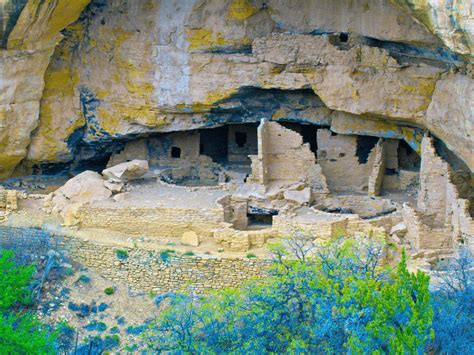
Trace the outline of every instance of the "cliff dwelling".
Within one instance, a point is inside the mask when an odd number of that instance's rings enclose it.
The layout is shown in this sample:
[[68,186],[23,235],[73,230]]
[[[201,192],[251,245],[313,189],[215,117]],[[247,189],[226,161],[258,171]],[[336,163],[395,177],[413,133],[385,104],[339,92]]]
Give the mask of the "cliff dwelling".
[[[429,269],[436,260],[449,257],[461,245],[473,246],[473,174],[472,53],[448,35],[444,27],[436,31],[393,1],[377,0],[352,1],[332,0],[307,1],[167,1],[70,1],[71,17],[51,12],[60,1],[22,1],[9,6],[1,23],[0,92],[0,223],[5,226],[40,228],[55,225],[71,237],[113,244],[117,241],[156,249],[171,247],[210,258],[243,257],[250,252],[267,261],[269,244],[298,231],[318,243],[336,237],[378,235],[400,251],[404,248],[423,267]],[[44,21],[34,22],[35,15],[44,16]],[[450,33],[463,34],[454,28]]]

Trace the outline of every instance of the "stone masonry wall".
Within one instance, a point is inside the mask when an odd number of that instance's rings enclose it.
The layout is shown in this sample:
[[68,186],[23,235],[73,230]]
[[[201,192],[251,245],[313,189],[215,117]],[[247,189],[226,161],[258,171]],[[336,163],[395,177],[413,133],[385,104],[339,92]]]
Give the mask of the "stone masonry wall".
[[160,207],[148,208],[121,208],[101,207],[88,205],[84,205],[77,212],[77,219],[82,227],[101,228],[114,230],[133,235],[143,235],[161,237],[180,237],[185,231],[192,230],[202,236],[212,236],[212,229],[219,228],[224,220],[224,215],[223,208],[207,209],[165,208]]
[[[229,287],[237,287],[247,280],[262,278],[268,269],[269,261],[232,258],[218,258],[195,256],[177,256],[171,253],[143,248],[126,248],[78,238],[65,236],[51,236],[45,231],[25,229],[0,228],[0,247],[17,249],[21,246],[21,251],[42,255],[46,254],[48,250],[53,249],[60,250],[76,261],[89,267],[109,279],[127,284],[134,290],[151,291],[158,293],[173,291],[193,291],[197,293]],[[128,257],[121,261],[115,253],[118,249],[128,251]]]
[[435,215],[435,219],[441,224],[444,224],[446,217],[446,197],[449,168],[448,164],[441,157],[437,156],[432,139],[426,135],[422,142],[420,177],[420,182],[417,205],[418,209],[422,212]]
[[322,168],[322,172],[326,177],[330,190],[334,192],[344,192],[349,191],[356,192],[367,193],[368,189],[368,183],[375,155],[375,149],[372,149],[368,155],[366,163],[359,163],[358,158],[356,155],[357,149],[357,136],[353,135],[334,135],[327,129],[319,129],[317,133],[318,150],[317,154],[318,158],[318,163]]
[[385,173],[386,161],[386,152],[384,139],[380,138],[375,148],[375,156],[373,164],[372,171],[369,177],[368,188],[368,192],[369,196],[376,196],[380,195],[383,183]]

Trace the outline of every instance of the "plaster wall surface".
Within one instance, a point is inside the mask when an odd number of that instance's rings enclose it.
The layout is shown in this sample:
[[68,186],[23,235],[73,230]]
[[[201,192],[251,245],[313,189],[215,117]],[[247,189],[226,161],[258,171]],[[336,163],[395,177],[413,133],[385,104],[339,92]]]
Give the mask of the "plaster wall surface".
[[375,149],[371,149],[368,155],[365,163],[360,163],[356,155],[357,147],[357,136],[341,135],[334,135],[327,129],[321,129],[317,131],[318,149],[318,164],[322,167],[322,172],[326,178],[329,188],[333,192],[339,192],[350,191],[363,193],[367,193],[369,178],[375,157]]

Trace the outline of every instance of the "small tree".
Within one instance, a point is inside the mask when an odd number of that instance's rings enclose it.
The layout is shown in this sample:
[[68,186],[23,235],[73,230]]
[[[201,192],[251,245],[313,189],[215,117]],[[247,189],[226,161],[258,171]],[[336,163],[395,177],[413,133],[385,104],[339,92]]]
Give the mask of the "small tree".
[[394,272],[381,265],[384,251],[383,242],[373,239],[366,242],[340,239],[323,246],[315,254],[309,239],[297,240],[292,238],[286,242],[287,248],[282,245],[273,246],[274,261],[267,278],[256,283],[250,283],[239,290],[228,289],[200,298],[181,295],[173,296],[168,307],[149,327],[145,335],[145,342],[152,351],[179,351],[197,353],[337,353],[345,352],[366,353],[386,352],[399,353],[417,353],[422,351],[429,338],[432,313],[429,301],[428,284],[429,278],[422,273],[412,274],[407,271],[405,254]]
[[434,276],[432,299],[432,303],[434,311],[433,326],[436,336],[431,345],[436,352],[441,353],[453,354],[474,353],[474,259],[472,253],[467,246],[458,250],[454,258],[443,265],[439,265],[440,269]]

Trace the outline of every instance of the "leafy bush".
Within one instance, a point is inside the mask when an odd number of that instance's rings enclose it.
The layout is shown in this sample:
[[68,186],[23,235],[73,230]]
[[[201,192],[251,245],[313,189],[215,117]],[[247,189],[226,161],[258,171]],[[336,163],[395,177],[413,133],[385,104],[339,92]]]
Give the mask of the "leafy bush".
[[17,264],[14,260],[14,253],[9,250],[4,250],[0,249],[0,354],[37,353],[47,353],[52,352],[56,335],[48,331],[47,327],[41,324],[32,313],[27,312],[26,307],[31,299],[29,286],[35,269],[33,265],[24,266]]
[[150,323],[142,336],[150,351],[170,351],[190,353],[386,353],[422,353],[432,336],[431,325],[433,313],[428,292],[429,277],[420,272],[412,274],[407,271],[405,254],[395,271],[381,265],[385,246],[380,242],[373,240],[359,242],[339,240],[325,246],[315,253],[308,240],[289,240],[285,245],[273,245],[274,262],[269,272],[269,277],[256,283],[251,283],[240,289],[227,289],[202,298],[181,294],[171,294],[168,308],[154,321]]
[[116,255],[119,260],[124,260],[128,258],[129,256],[128,251],[120,249],[117,249],[116,251]]
[[194,256],[195,254],[193,253],[195,252],[189,251],[186,252],[181,255],[186,256]]
[[253,253],[249,253],[245,256],[250,259],[253,258],[257,258],[257,256]]
[[113,287],[108,287],[104,289],[104,293],[107,295],[112,295],[116,292],[115,291]]

